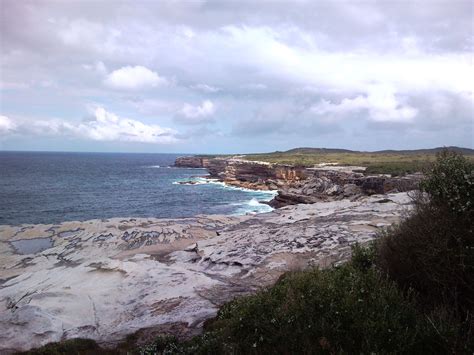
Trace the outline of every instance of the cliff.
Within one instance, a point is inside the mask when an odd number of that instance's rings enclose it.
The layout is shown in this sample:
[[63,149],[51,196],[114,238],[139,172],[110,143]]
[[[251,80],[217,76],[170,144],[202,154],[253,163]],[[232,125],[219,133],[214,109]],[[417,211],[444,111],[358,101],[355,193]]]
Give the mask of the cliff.
[[278,195],[268,204],[271,206],[277,208],[289,205],[304,203],[305,204],[326,201],[332,201],[345,199],[356,200],[368,195],[404,192],[418,189],[422,174],[413,174],[402,177],[394,177],[383,175],[369,176],[359,173],[334,171],[330,170],[319,170],[313,172],[313,175],[304,180],[282,188],[278,191]]
[[363,196],[377,194],[385,194],[391,192],[403,192],[417,189],[422,175],[416,174],[408,175],[404,177],[392,177],[388,175],[380,175],[367,176],[361,173],[365,168],[361,167],[354,167],[328,166],[321,168],[309,168],[255,161],[249,161],[235,157],[219,158],[197,157],[181,157],[176,160],[175,166],[180,167],[206,168],[212,178],[216,178],[230,185],[249,189],[268,190],[278,190],[278,194],[269,204],[273,207],[279,208],[284,206],[302,203],[306,204],[324,201],[340,200],[346,198],[354,200]]
[[196,157],[180,157],[176,159],[175,167],[206,168],[212,178],[216,178],[230,185],[244,188],[264,190],[276,190],[288,184],[303,180],[307,178],[307,169],[288,165],[274,164],[263,162],[249,161],[233,157],[229,158],[207,158],[195,156]]
[[177,167],[198,168],[203,168],[203,158],[202,158],[195,156],[185,156],[181,157],[178,157],[175,162],[175,166]]

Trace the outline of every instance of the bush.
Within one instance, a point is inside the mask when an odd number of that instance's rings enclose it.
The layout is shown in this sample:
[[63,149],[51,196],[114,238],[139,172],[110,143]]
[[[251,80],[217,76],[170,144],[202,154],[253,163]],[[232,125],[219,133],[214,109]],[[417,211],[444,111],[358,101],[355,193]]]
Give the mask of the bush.
[[100,353],[102,354],[107,352],[101,350],[101,349],[95,341],[90,339],[84,339],[79,338],[67,340],[62,342],[50,343],[39,348],[19,354],[28,355],[72,355],[79,354],[83,355],[96,354]]
[[[159,353],[192,354],[258,354],[270,353],[275,354],[324,353],[417,352],[421,351],[438,352],[442,349],[447,351],[443,337],[449,336],[450,328],[444,329],[434,319],[432,324],[416,308],[411,296],[400,291],[396,285],[364,262],[356,265],[348,264],[333,269],[296,272],[286,274],[271,288],[253,295],[237,299],[223,306],[214,321],[203,336],[194,339],[177,347],[173,341]],[[369,254],[359,255],[359,261]]]
[[472,217],[472,213],[474,209],[474,177],[473,164],[461,155],[449,150],[444,150],[437,155],[436,163],[427,172],[427,177],[420,185],[422,189],[430,195],[433,204],[444,207],[448,206],[453,213],[460,214],[466,214]]
[[430,304],[449,304],[461,311],[474,310],[474,234],[471,216],[473,211],[472,194],[473,183],[470,164],[461,156],[452,152],[444,151],[438,155],[436,162],[428,172],[421,184],[424,191],[429,194],[428,200],[421,193],[415,197],[415,212],[404,221],[390,230],[380,241],[378,251],[377,264],[404,288],[411,287],[423,295]]
[[473,214],[471,165],[461,156],[451,152],[445,151],[438,155],[436,162],[428,172],[421,186],[428,197],[418,194],[415,199],[415,211],[399,225],[390,228],[378,242],[376,264],[404,290],[412,289],[418,293],[421,305],[426,312],[440,312],[448,315],[448,322],[459,324],[458,342],[472,345],[474,324],[473,314],[474,310],[474,235],[472,221]]

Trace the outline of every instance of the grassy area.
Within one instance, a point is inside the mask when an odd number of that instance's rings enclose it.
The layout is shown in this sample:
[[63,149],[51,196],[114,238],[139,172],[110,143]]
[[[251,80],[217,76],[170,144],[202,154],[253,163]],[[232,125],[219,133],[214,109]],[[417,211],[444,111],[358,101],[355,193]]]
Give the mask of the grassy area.
[[[436,151],[423,151],[419,153],[415,151],[411,152],[360,152],[336,151],[338,152],[319,150],[301,149],[284,152],[279,152],[263,154],[256,154],[246,155],[244,158],[255,161],[263,161],[273,163],[295,165],[309,167],[322,163],[336,163],[339,165],[345,165],[362,166],[367,167],[366,173],[383,173],[395,175],[402,175],[422,171],[431,163],[436,160]],[[474,155],[469,154],[465,156],[472,162],[474,162]]]

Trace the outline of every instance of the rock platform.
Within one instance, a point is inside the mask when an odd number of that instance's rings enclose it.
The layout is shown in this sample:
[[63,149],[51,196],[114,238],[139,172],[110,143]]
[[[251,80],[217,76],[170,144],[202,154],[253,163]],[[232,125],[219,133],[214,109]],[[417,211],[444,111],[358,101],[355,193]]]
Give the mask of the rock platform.
[[253,292],[274,283],[281,274],[287,271],[316,266],[324,267],[344,261],[350,256],[350,245],[356,242],[363,243],[375,238],[378,230],[397,221],[411,209],[410,198],[406,192],[382,195],[363,196],[354,201],[344,200],[287,206],[269,213],[238,217],[206,215],[182,219],[122,218],[44,225],[0,226],[0,353],[5,354],[20,350],[27,350],[50,342],[79,337],[96,339],[102,346],[113,347],[132,333],[145,334],[171,333],[179,337],[187,337],[199,332],[205,320],[215,316],[219,306],[237,296]]

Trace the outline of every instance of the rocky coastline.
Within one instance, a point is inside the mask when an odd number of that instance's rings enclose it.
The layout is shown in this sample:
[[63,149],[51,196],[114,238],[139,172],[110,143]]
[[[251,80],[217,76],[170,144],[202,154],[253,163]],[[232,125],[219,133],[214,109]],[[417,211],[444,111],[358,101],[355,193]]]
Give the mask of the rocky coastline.
[[229,185],[243,188],[259,190],[276,190],[279,194],[267,204],[276,208],[301,203],[305,204],[318,202],[348,199],[355,200],[363,196],[410,191],[417,189],[422,176],[421,174],[412,174],[401,177],[393,177],[389,175],[364,175],[365,167],[352,166],[342,167],[329,164],[317,167],[306,167],[276,164],[246,160],[241,157],[207,158],[196,156],[176,158],[175,167],[204,168],[208,170],[210,178],[217,179]]
[[307,177],[305,168],[288,165],[276,165],[263,162],[258,162],[246,160],[239,157],[221,158],[209,158],[194,156],[196,157],[180,157],[176,159],[174,167],[199,168],[204,168],[208,170],[210,178],[215,178],[231,186],[257,190],[277,190],[283,186],[288,184],[306,179]]
[[164,219],[142,218],[96,220],[45,225],[0,226],[0,353],[6,354],[38,347],[47,343],[78,337],[95,339],[103,347],[114,347],[131,334],[135,334],[139,342],[149,341],[158,334],[170,334],[184,338],[199,333],[204,322],[215,315],[219,306],[237,296],[249,293],[272,284],[286,271],[316,266],[325,267],[346,260],[350,255],[350,247],[354,242],[364,243],[374,238],[379,229],[398,221],[411,207],[411,201],[406,192],[394,194],[365,196],[356,201],[344,200],[288,206],[266,213],[250,216],[200,216],[182,219]]
[[268,213],[240,216],[201,215],[192,218],[172,219],[140,218],[117,218],[45,225],[0,226],[0,354],[31,349],[52,342],[78,337],[94,339],[102,346],[112,348],[133,333],[139,343],[149,341],[159,334],[171,334],[180,338],[187,338],[200,332],[205,321],[215,316],[220,305],[238,296],[250,293],[274,283],[284,272],[316,266],[327,267],[349,259],[353,243],[365,243],[376,237],[379,230],[396,222],[413,208],[408,191],[416,187],[418,176],[399,178],[384,176],[369,177],[360,172],[360,167],[323,167],[307,168],[246,161],[240,157],[228,158],[185,157],[177,159],[176,167],[207,168],[211,177],[233,186],[255,189],[278,190],[278,195],[270,203],[276,209]]

